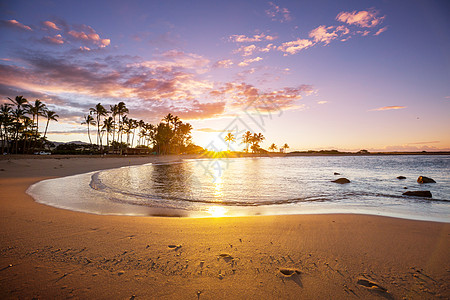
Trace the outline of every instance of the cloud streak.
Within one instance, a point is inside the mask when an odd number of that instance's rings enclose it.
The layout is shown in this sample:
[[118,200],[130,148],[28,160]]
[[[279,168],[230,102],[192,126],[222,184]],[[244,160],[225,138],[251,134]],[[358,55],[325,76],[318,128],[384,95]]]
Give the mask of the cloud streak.
[[403,109],[407,107],[405,106],[386,106],[378,108],[374,109],[369,110],[371,111],[377,111],[394,110]]
[[10,20],[2,21],[2,23],[3,25],[8,27],[15,28],[27,31],[33,31],[33,29],[29,26],[25,25],[21,23],[16,20],[12,19],[14,20]]

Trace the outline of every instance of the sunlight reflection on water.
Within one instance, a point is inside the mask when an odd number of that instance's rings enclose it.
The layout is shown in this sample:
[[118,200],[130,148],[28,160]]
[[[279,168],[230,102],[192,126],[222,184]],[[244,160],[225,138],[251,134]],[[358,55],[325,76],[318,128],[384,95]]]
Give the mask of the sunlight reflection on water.
[[[326,213],[335,212],[364,213],[398,216],[406,218],[438,220],[450,222],[450,156],[351,156],[347,157],[325,156],[321,157],[248,158],[220,160],[195,160],[166,164],[152,164],[115,169],[51,180],[36,184],[29,191],[38,202],[64,208],[102,214],[129,214],[134,215],[171,214],[187,216],[222,216],[268,214]],[[405,190],[424,190],[430,190],[433,195],[432,199],[401,196]],[[421,175],[432,177],[439,183],[422,185],[415,181]],[[339,177],[350,178],[351,184],[341,185],[330,182]],[[407,180],[397,180],[398,175],[406,176]],[[95,190],[89,187],[89,183],[99,188]],[[335,176],[333,172],[339,172],[341,176]]]

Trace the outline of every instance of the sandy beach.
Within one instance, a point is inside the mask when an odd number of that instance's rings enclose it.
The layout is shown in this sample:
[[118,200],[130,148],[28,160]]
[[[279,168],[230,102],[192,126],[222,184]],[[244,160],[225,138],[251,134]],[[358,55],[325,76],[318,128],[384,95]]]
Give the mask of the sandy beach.
[[52,157],[0,158],[0,299],[61,299],[68,298],[91,299],[302,299],[450,299],[450,224],[361,215],[301,215],[195,219],[189,218],[102,216],[68,211],[36,203],[25,192],[30,185],[40,180],[129,165],[181,159],[177,156],[104,158],[96,157]]

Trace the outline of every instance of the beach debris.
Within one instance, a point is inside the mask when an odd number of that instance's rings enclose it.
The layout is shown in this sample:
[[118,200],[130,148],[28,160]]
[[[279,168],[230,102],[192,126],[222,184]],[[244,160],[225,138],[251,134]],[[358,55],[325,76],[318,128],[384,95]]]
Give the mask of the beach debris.
[[359,278],[357,282],[357,284],[369,289],[372,290],[380,292],[387,292],[387,289],[383,287],[377,283],[373,281],[369,280],[365,278]]
[[406,179],[406,177],[404,176],[398,176],[397,179],[402,180]]
[[334,172],[334,175],[342,175],[340,173],[336,172]]
[[332,182],[340,184],[344,184],[351,183],[349,182],[351,181],[346,178],[340,178],[338,179],[332,181]]
[[301,274],[301,271],[298,270],[293,268],[280,268],[279,271],[286,277],[292,277],[292,276]]
[[424,197],[431,198],[432,196],[431,192],[429,191],[408,191],[406,192],[405,192],[401,195],[411,196]]
[[118,271],[120,272],[116,273],[120,276],[124,274],[126,272],[122,271]]
[[423,183],[436,183],[436,181],[431,178],[423,176],[419,176],[417,180],[417,182],[422,184]]
[[172,244],[168,245],[168,248],[177,250],[178,249],[179,249],[183,246],[180,244]]

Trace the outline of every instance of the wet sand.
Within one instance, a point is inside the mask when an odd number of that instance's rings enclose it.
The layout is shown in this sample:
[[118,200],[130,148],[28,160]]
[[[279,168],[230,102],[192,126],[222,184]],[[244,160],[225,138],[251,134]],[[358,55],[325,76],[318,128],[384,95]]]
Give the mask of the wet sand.
[[109,168],[165,160],[176,160],[180,157],[133,157],[111,158],[87,157],[51,157],[0,159],[0,299],[30,298],[49,299],[59,298],[144,299],[158,298],[205,299],[300,299],[403,299],[450,299],[450,224],[361,215],[302,215],[196,219],[186,218],[101,216],[63,210],[36,203],[25,192],[29,185],[41,180]]

